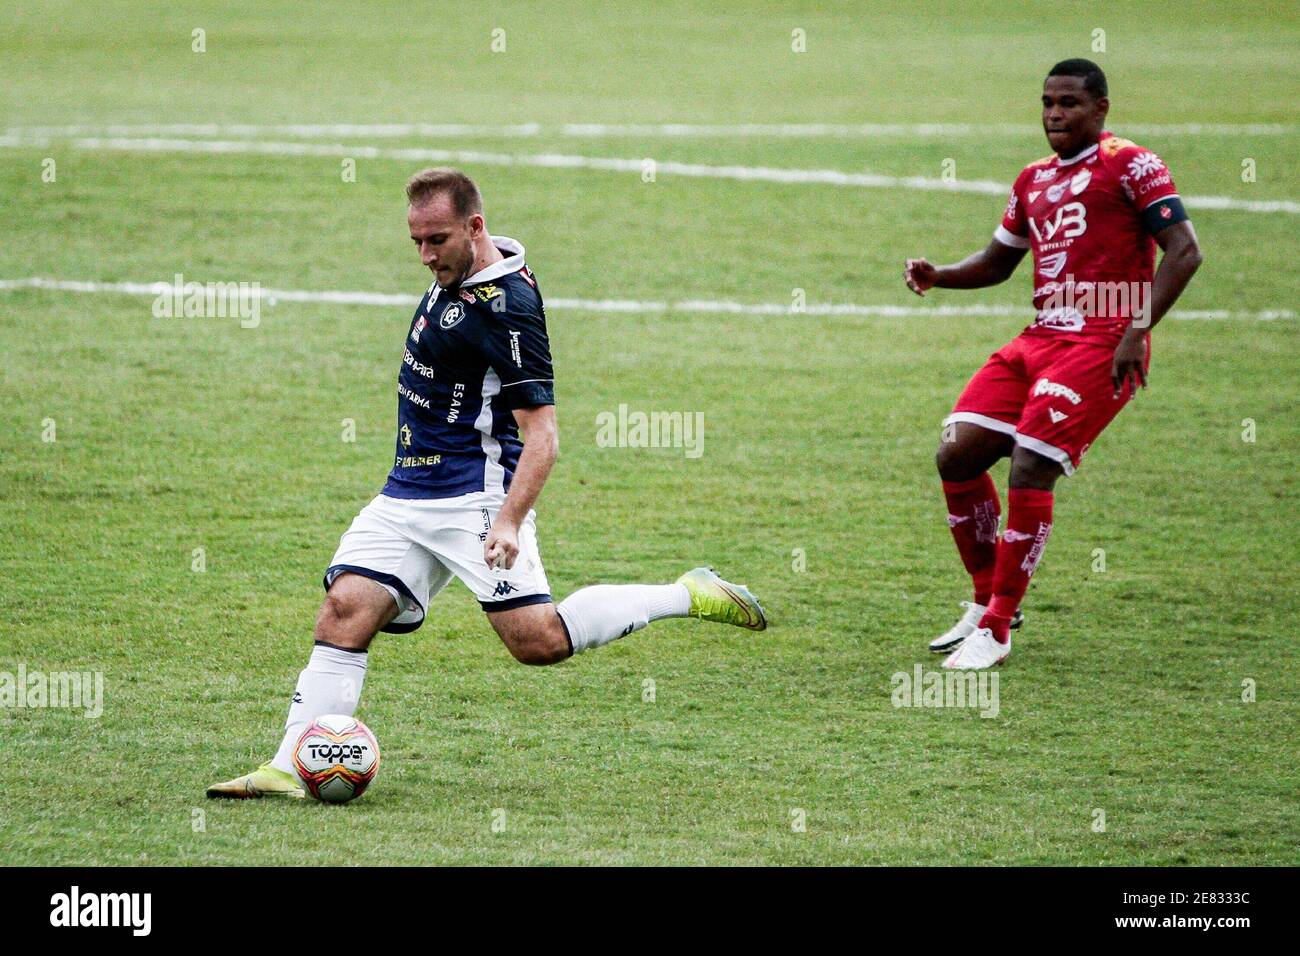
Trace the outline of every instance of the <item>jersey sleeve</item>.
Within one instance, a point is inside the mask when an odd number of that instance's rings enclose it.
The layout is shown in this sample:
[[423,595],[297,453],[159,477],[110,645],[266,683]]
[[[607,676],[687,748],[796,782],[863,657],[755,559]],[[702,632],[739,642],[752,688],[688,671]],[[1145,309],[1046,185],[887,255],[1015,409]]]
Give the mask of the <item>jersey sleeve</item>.
[[1020,189],[1026,175],[1023,170],[1013,185],[1000,223],[994,233],[994,238],[1004,245],[1018,249],[1028,249],[1030,245],[1027,221],[1020,196]]
[[541,309],[530,303],[517,311],[513,309],[493,313],[485,323],[481,345],[487,359],[501,381],[501,393],[508,407],[512,409],[555,404],[552,362],[544,316]]
[[1121,164],[1120,179],[1127,197],[1140,218],[1146,231],[1152,235],[1171,225],[1188,219],[1169,170],[1158,154],[1137,145],[1130,145],[1118,153],[1116,159]]

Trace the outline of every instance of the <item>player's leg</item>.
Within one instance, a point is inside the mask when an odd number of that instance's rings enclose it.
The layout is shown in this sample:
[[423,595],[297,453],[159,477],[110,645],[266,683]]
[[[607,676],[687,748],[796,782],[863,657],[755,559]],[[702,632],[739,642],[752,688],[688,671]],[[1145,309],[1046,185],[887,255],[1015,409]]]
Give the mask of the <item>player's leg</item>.
[[595,585],[580,589],[557,605],[547,602],[496,611],[484,604],[490,622],[517,661],[532,665],[550,664],[629,635],[658,619],[692,617],[759,630],[766,628],[766,617],[759,603],[745,587],[725,581],[709,568],[697,568],[668,585]]
[[328,714],[352,715],[358,706],[366,672],[368,648],[378,630],[409,631],[421,626],[427,601],[449,580],[450,574],[434,557],[402,534],[401,503],[380,496],[361,512],[344,535],[325,576],[326,597],[318,613],[314,633],[314,645],[306,667],[300,672],[278,749],[273,759],[253,772],[208,788],[208,796],[242,798],[273,796],[303,797],[292,764],[295,742],[313,719]]
[[1054,487],[1061,475],[1071,475],[1086,450],[1132,395],[1130,391],[1115,398],[1109,375],[1113,352],[1110,348],[1048,341],[1036,347],[1044,358],[1029,363],[1036,368],[1033,388],[1017,426],[1010,473],[1006,527],[998,543],[992,598],[974,633],[945,663],[946,668],[977,669],[1005,661],[1010,649],[1010,622],[1019,607],[1044,552],[1053,525]]
[[1015,428],[1028,388],[1016,341],[998,352],[972,377],[947,420],[935,460],[947,506],[948,524],[960,557],[972,583],[972,600],[962,602],[965,612],[952,628],[930,642],[930,650],[937,653],[949,653],[973,631],[987,608],[992,590],[1001,502],[988,470],[999,460],[1012,454]]

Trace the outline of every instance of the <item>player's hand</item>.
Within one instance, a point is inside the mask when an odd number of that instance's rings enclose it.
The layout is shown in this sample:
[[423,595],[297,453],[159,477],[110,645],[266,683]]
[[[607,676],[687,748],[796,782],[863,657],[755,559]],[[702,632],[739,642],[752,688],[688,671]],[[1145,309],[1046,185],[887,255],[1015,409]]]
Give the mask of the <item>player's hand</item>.
[[511,569],[519,553],[518,527],[498,517],[490,529],[484,544],[484,558],[490,569]]
[[1113,398],[1118,399],[1129,380],[1133,382],[1133,395],[1136,396],[1138,387],[1147,388],[1147,381],[1144,367],[1147,351],[1147,340],[1145,335],[1130,328],[1121,339],[1116,348],[1113,360],[1111,377],[1114,390]]
[[937,268],[924,258],[906,260],[903,276],[909,289],[919,296],[923,296],[926,290],[933,287],[937,279]]

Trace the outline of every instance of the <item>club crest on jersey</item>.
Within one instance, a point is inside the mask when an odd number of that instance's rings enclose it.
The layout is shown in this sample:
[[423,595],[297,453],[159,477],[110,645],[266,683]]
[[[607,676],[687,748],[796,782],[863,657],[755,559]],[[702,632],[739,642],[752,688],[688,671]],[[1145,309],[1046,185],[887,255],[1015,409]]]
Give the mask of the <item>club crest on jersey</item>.
[[453,302],[446,307],[441,314],[439,321],[440,327],[445,330],[450,329],[459,323],[463,318],[465,313],[463,308],[459,303]]
[[1077,196],[1083,192],[1087,187],[1092,177],[1091,170],[1083,169],[1078,172],[1069,182],[1070,191],[1072,195]]
[[427,322],[424,316],[420,316],[415,323],[410,334],[410,338],[418,344],[420,335],[427,325]]
[[1049,187],[1046,192],[1048,201],[1054,203],[1061,199],[1065,191],[1070,185],[1069,181],[1063,181]]

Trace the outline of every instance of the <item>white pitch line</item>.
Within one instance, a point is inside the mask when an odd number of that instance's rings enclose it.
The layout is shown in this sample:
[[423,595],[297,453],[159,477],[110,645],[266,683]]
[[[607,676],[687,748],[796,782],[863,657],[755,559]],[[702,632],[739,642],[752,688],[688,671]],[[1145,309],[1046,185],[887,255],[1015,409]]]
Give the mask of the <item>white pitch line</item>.
[[[561,154],[518,154],[468,150],[376,147],[372,146],[243,140],[200,140],[165,138],[72,138],[65,144],[75,149],[148,152],[314,156],[550,168],[587,169],[642,174],[652,162],[654,173],[687,177],[872,188],[898,188],[1005,196],[1010,187],[1005,183],[987,180],[946,180],[918,176],[900,177],[881,174],[845,172],[837,170],[772,167],[727,166],[627,158],[595,157]],[[1300,202],[1289,200],[1244,200],[1222,196],[1183,196],[1184,205],[1192,209],[1238,210],[1250,212],[1300,214]],[[0,136],[0,148],[49,147],[54,140],[43,136]]]
[[[925,306],[838,304],[809,304],[799,310],[785,303],[746,303],[724,300],[645,301],[614,299],[587,299],[556,297],[545,300],[549,309],[595,312],[734,314],[772,316],[791,316],[796,315],[882,317],[1028,316],[1031,310],[1026,306],[981,304]],[[0,292],[24,289],[33,289],[90,294],[121,294],[139,296],[170,295],[174,289],[174,278],[151,283],[66,280],[28,277],[19,279],[0,279]],[[260,288],[257,293],[271,306],[281,301],[374,306],[416,306],[421,299],[421,295],[356,291],[316,290],[291,290]],[[1293,310],[1242,311],[1238,310],[1174,310],[1169,318],[1182,320],[1233,319],[1264,321],[1297,318]]]
[[[296,137],[363,137],[382,138],[459,136],[494,138],[527,138],[551,135],[575,138],[863,138],[898,137],[936,138],[1021,135],[1042,135],[1042,126],[1025,123],[752,123],[723,124],[691,123],[634,124],[605,123],[523,124],[414,123],[316,124],[173,123],[169,124],[89,124],[54,126],[13,126],[4,131],[6,135],[67,136],[203,136],[262,137],[268,135]],[[1117,130],[1127,136],[1154,137],[1228,135],[1280,136],[1294,134],[1300,127],[1286,123],[1186,123],[1178,124],[1125,124]]]

